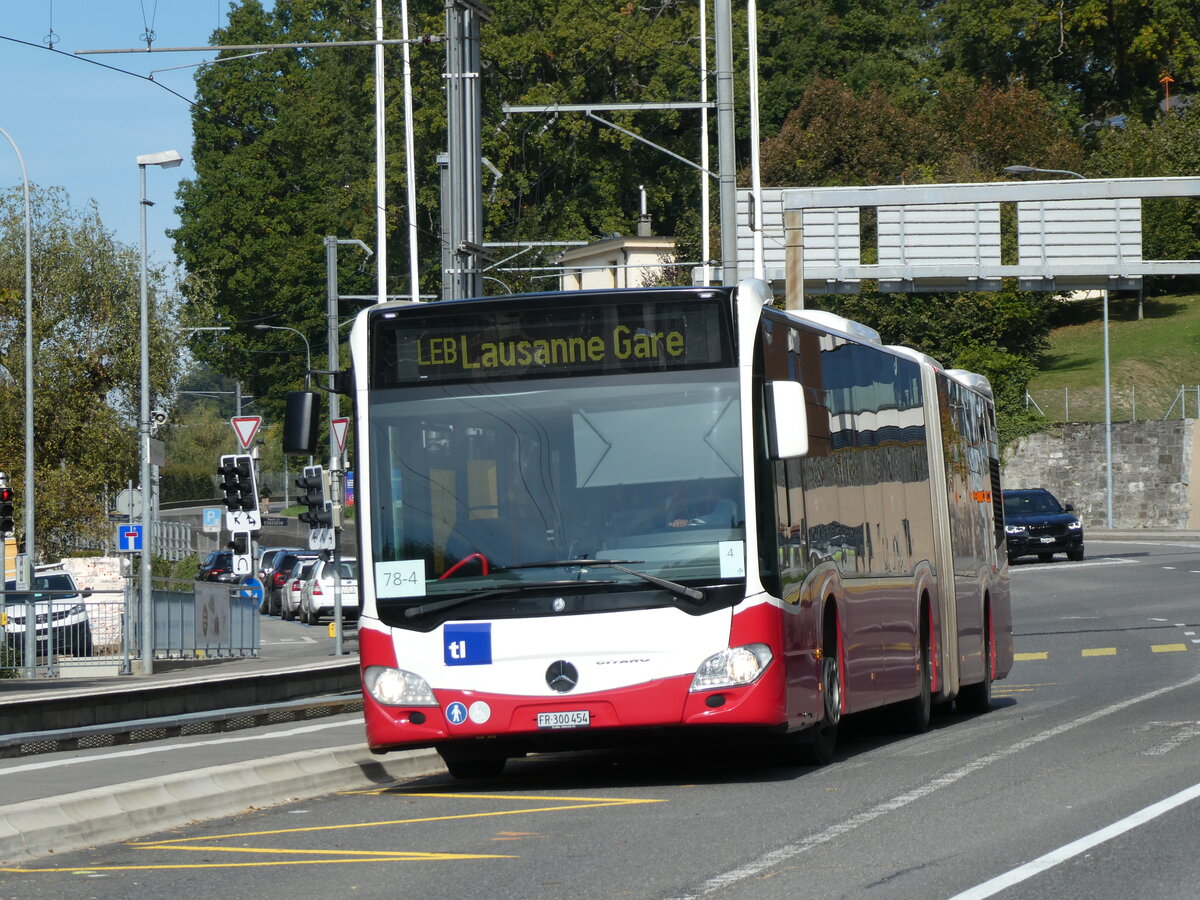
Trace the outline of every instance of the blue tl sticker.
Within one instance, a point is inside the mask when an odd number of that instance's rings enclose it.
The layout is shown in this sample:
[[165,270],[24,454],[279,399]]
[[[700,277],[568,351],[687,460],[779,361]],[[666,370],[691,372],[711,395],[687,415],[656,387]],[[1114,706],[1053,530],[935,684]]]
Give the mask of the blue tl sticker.
[[491,630],[490,622],[473,624],[447,625],[443,628],[444,642],[444,661],[447,666],[480,665],[490,665],[492,661]]

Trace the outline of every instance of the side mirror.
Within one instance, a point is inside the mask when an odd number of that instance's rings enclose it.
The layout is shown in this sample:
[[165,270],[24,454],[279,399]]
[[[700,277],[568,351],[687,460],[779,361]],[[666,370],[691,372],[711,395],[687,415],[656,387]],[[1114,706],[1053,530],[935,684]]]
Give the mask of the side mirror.
[[294,391],[286,393],[283,429],[283,451],[285,455],[304,456],[313,456],[317,454],[320,412],[320,395],[314,391]]
[[807,413],[803,387],[800,383],[791,381],[767,382],[764,387],[764,407],[767,419],[769,454],[773,460],[807,456],[808,451]]

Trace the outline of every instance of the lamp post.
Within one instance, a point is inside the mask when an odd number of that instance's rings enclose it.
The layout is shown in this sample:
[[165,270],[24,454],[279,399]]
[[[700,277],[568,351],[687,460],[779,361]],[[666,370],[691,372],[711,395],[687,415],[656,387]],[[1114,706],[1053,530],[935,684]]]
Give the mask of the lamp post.
[[1005,172],[1012,175],[1039,173],[1056,174],[1062,174],[1071,176],[1082,180],[1086,180],[1085,176],[1073,171],[1058,169],[1048,169],[1033,167],[1022,165],[1012,165],[1004,168]]
[[297,334],[305,344],[306,352],[305,390],[309,389],[310,382],[311,362],[311,353],[310,344],[306,336],[300,330],[286,326],[276,326],[264,324],[258,324],[253,327],[258,330],[279,330],[288,331]]
[[140,173],[140,269],[139,290],[140,324],[140,410],[139,415],[140,475],[142,498],[143,543],[141,557],[141,571],[142,637],[141,646],[142,674],[153,674],[153,630],[154,622],[151,583],[152,579],[151,564],[154,520],[152,498],[150,442],[151,438],[150,406],[149,319],[147,277],[147,232],[146,208],[153,203],[146,198],[146,169],[150,166],[172,168],[181,165],[183,158],[176,150],[169,150],[135,157]]
[[[1110,370],[1109,329],[1109,294],[1107,289],[1102,289],[1103,326],[1103,341],[1105,416],[1106,484],[1106,527],[1111,530],[1113,526],[1113,491],[1112,446],[1111,389]],[[1006,173],[1016,175],[1039,173],[1067,175],[1082,180],[1088,180],[1081,174],[1070,170],[1054,169],[1046,169],[1022,165],[1013,165],[1003,168]]]
[[[24,517],[25,559],[31,562],[34,558],[34,460],[33,456],[34,438],[33,403],[33,317],[31,261],[31,221],[29,181],[23,157],[16,143],[6,130],[0,127],[0,134],[8,141],[17,157],[22,176],[24,204],[25,328],[25,454]],[[25,572],[26,578],[32,573]]]

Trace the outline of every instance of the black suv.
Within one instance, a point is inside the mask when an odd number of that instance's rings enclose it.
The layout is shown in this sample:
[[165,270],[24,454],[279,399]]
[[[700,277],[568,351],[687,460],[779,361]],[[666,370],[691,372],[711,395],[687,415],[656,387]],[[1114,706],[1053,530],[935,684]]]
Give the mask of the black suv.
[[232,582],[238,577],[233,574],[233,566],[232,551],[226,550],[222,551],[212,551],[199,566],[196,581]]
[[1084,541],[1082,523],[1074,514],[1072,504],[1062,505],[1046,488],[1003,490],[1008,558],[1010,562],[1021,556],[1036,555],[1041,562],[1050,561],[1055,553],[1065,553],[1070,560],[1076,561],[1084,559]]

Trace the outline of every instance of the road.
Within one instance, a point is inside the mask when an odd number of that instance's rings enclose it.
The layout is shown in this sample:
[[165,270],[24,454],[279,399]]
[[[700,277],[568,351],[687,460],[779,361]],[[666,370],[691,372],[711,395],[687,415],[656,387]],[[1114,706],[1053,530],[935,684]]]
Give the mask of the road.
[[995,710],[973,717],[944,712],[925,736],[899,736],[883,714],[853,721],[833,764],[823,768],[789,768],[770,750],[661,746],[652,751],[549,755],[512,762],[502,778],[472,783],[435,776],[356,793],[331,795],[0,870],[0,897],[44,898],[193,895],[201,884],[206,894],[267,897],[724,898],[1046,898],[1196,897],[1200,890],[1193,860],[1200,835],[1200,600],[1200,547],[1193,545],[1092,543],[1083,563],[1016,564],[1012,578],[1018,660],[1010,677],[997,685]]

